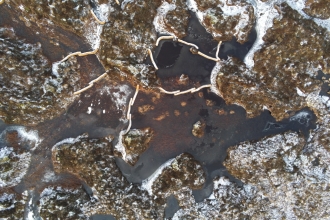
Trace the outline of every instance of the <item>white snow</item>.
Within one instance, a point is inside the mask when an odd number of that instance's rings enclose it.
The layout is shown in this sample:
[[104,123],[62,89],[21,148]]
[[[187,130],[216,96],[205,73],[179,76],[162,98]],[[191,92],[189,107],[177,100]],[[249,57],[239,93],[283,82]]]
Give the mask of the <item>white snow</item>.
[[285,2],[292,8],[295,10],[297,10],[301,16],[302,15],[305,19],[311,19],[318,25],[322,27],[328,29],[326,30],[330,31],[330,19],[320,19],[311,17],[306,14],[303,10],[305,8],[305,4],[306,0],[286,0]]
[[81,140],[79,139],[84,136],[79,136],[76,138],[68,138],[61,141],[55,144],[52,148],[53,150],[56,146],[57,147],[63,144],[73,144]]
[[[95,23],[87,24],[86,23],[85,32],[85,36],[87,40],[90,44],[93,49],[94,50],[100,47],[101,38],[100,37],[103,29],[103,25],[98,24],[95,20]],[[114,10],[110,5],[111,4],[100,4],[102,5],[98,5],[94,11],[95,15],[97,16],[99,20],[104,21],[108,21],[108,19],[110,12]]]
[[306,94],[303,92],[297,87],[296,86],[297,93],[299,96],[306,97]]
[[[118,143],[114,146],[114,150],[115,149],[122,154],[122,159],[125,161],[127,161],[126,152],[125,148],[122,142],[122,138],[123,136],[126,132],[126,130],[122,130],[122,132],[121,130],[119,134]],[[127,123],[127,120],[126,121]]]
[[29,220],[34,220],[36,219],[34,213],[33,214],[33,209],[32,205],[33,207],[32,200],[33,198],[31,197],[27,206],[26,207],[26,214],[27,212],[26,217],[26,219]]
[[87,114],[91,114],[91,113],[93,109],[92,107],[88,107]]
[[124,10],[127,4],[134,2],[134,0],[125,0],[121,2],[121,9]]
[[210,87],[211,91],[212,92],[216,94],[216,95],[221,96],[221,95],[218,89],[217,88],[217,84],[216,80],[220,69],[221,69],[221,63],[219,62],[217,62],[212,71],[210,76],[211,88]]
[[6,147],[1,148],[0,151],[0,159],[2,159],[9,156],[13,151],[13,148],[5,146]]
[[58,67],[61,62],[60,61],[52,63],[52,74],[58,78],[60,77],[58,71]]
[[175,10],[176,6],[175,5],[175,1],[171,4],[165,1],[164,1],[161,6],[157,9],[157,13],[155,17],[153,22],[156,32],[160,34],[164,34],[175,35],[174,33],[170,33],[166,30],[164,20],[166,16],[166,14],[170,11]]
[[42,179],[42,182],[50,182],[56,180],[57,178],[55,174],[55,172],[49,170],[46,172],[45,173]]

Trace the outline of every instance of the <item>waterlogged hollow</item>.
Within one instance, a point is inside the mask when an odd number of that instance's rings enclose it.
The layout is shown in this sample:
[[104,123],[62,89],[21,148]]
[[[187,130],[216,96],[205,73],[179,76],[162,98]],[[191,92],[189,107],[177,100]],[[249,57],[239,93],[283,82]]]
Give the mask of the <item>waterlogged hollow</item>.
[[[239,187],[251,193],[245,173],[235,167],[235,155],[230,152],[242,150],[240,144],[263,146],[269,137],[274,139],[284,137],[283,151],[288,151],[284,144],[291,144],[289,137],[294,136],[299,142],[290,155],[279,158],[274,167],[285,162],[288,172],[295,173],[299,169],[306,169],[300,164],[293,164],[290,158],[298,158],[295,152],[301,150],[313,159],[313,167],[323,166],[321,155],[310,156],[315,148],[311,140],[322,140],[321,144],[327,143],[325,128],[320,119],[327,123],[326,110],[320,107],[318,102],[301,92],[309,106],[296,111],[288,111],[286,118],[278,122],[266,107],[260,106],[263,110],[256,117],[249,117],[243,107],[233,104],[225,104],[227,100],[214,93],[214,88],[204,88],[197,92],[175,96],[158,92],[158,86],[170,91],[190,89],[211,83],[211,75],[216,63],[190,52],[190,46],[168,40],[161,41],[158,47],[150,46],[159,69],[155,71],[148,57],[142,53],[141,45],[156,41],[152,21],[145,20],[145,36],[152,36],[145,41],[138,38],[131,44],[124,45],[123,51],[117,48],[121,40],[127,40],[130,26],[138,31],[138,21],[125,23],[120,27],[124,37],[118,40],[115,35],[109,34],[110,26],[106,24],[101,37],[101,46],[107,47],[96,55],[74,58],[75,72],[79,77],[79,89],[85,86],[93,79],[107,71],[107,76],[70,102],[63,112],[55,110],[51,117],[45,118],[35,123],[27,123],[22,120],[26,126],[16,126],[0,121],[0,160],[1,166],[0,201],[3,208],[0,212],[0,217],[12,215],[18,218],[31,216],[45,218],[57,216],[68,218],[114,219],[140,217],[156,219],[164,217],[170,218],[176,215],[185,215],[185,211],[203,204],[208,199],[221,198],[219,191],[226,187],[230,195]],[[58,61],[71,52],[92,50],[82,33],[80,23],[74,31],[70,31],[70,22],[56,19],[48,24],[37,24],[33,20],[27,25],[24,19],[11,21],[16,10],[5,5],[0,6],[0,26],[13,28],[16,37],[30,44],[42,44],[40,52],[50,64]],[[217,12],[204,10],[209,6],[198,1],[199,8],[194,9],[207,14],[203,22],[180,1],[172,3],[181,13],[171,10],[165,28],[176,33],[183,40],[198,45],[199,51],[215,58],[219,35],[213,37],[208,31],[222,32],[220,25],[227,17],[222,17],[218,24],[211,23],[217,21],[214,16]],[[254,18],[250,18],[243,35],[227,32],[219,52],[223,65],[236,58],[242,62],[256,41],[257,35]],[[128,21],[129,17],[123,10],[140,10],[133,2],[126,2],[120,6],[108,2],[115,18],[114,26],[122,20]],[[138,83],[141,87],[134,104],[131,108],[132,125],[129,133],[120,138],[121,132],[129,126],[126,119],[127,107]],[[322,102],[328,106],[328,76],[320,72],[316,79],[324,82],[320,92]],[[90,7],[100,16],[106,1],[92,1],[80,11]],[[158,13],[157,7],[167,8],[170,3],[157,1],[152,4],[146,0],[144,7],[149,4],[153,15]],[[178,24],[180,33],[170,27],[183,15],[190,18]],[[121,140],[127,150],[125,155],[117,148]],[[243,1],[244,6],[251,16],[252,6]],[[148,12],[145,8],[135,16],[143,16]],[[317,126],[324,138],[314,133]],[[327,171],[323,169],[318,175],[326,175]],[[110,37],[114,44],[105,44]],[[82,21],[88,18],[84,13]],[[235,19],[228,21],[235,25]],[[132,48],[136,52],[128,54]],[[232,34],[231,40],[226,39]],[[233,74],[229,71],[223,74]],[[258,151],[263,152],[262,146]]]

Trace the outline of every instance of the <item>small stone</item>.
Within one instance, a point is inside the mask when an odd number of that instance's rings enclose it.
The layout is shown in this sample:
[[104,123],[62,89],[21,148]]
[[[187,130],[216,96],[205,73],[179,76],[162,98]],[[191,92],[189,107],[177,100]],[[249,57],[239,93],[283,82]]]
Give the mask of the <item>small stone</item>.
[[206,125],[204,121],[197,121],[193,126],[192,133],[194,136],[200,138],[204,136],[205,130]]

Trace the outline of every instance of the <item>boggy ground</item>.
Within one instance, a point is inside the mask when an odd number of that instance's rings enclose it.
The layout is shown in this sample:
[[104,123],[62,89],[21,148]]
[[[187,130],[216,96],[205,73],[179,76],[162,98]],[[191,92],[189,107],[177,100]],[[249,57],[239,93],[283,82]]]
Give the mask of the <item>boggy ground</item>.
[[[29,125],[29,128],[1,125],[1,165],[0,217],[7,218],[40,217],[45,218],[60,217],[68,219],[87,218],[95,214],[110,214],[119,219],[163,219],[167,196],[173,194],[181,209],[173,218],[238,218],[249,217],[278,218],[286,217],[327,218],[329,214],[314,206],[327,198],[328,179],[328,113],[329,99],[327,95],[319,96],[321,82],[314,77],[319,67],[328,74],[328,58],[327,31],[302,18],[286,4],[279,7],[282,12],[264,38],[265,44],[254,56],[255,65],[252,70],[246,69],[243,59],[229,58],[214,68],[215,63],[190,53],[184,44],[169,67],[156,71],[147,58],[146,48],[153,49],[157,63],[163,61],[158,57],[164,42],[156,49],[155,42],[159,34],[172,34],[198,45],[203,53],[214,57],[217,43],[213,38],[227,40],[234,36],[242,43],[247,41],[254,23],[253,6],[245,1],[238,5],[242,14],[227,15],[224,11],[233,6],[222,0],[216,8],[213,2],[204,3],[197,1],[197,8],[193,8],[184,1],[136,1],[118,5],[113,1],[93,1],[89,4],[85,1],[65,2],[55,1],[52,5],[35,1],[28,3],[22,0],[21,4],[6,2],[0,5],[2,79],[1,117],[7,122]],[[87,43],[86,27],[101,27],[100,48],[97,54],[84,57],[73,57],[58,66],[56,76],[52,64],[72,52],[93,50]],[[130,165],[120,159],[123,155],[115,151],[121,131],[127,128],[126,112],[129,100],[133,95],[137,83],[142,87],[132,108],[132,129],[123,139],[123,144],[131,158]],[[161,94],[156,87],[161,86],[168,90],[182,90],[210,83],[211,70],[216,77],[218,90],[223,99],[206,88],[196,93],[177,96]],[[98,26],[88,10],[93,9],[99,17],[103,6],[108,12],[105,26]],[[75,92],[106,71],[107,76],[79,96],[72,96]],[[202,193],[201,203],[196,203],[193,193],[204,187],[212,190]],[[188,9],[202,11],[203,16],[194,16]],[[153,18],[157,17],[162,23],[155,27]],[[310,131],[317,119],[319,124],[316,130]],[[221,49],[230,48],[231,44],[225,42]],[[302,36],[303,42],[296,41],[295,35]],[[288,22],[296,25],[283,29]],[[312,193],[300,194],[301,190],[308,190]],[[268,210],[268,214],[263,215],[259,210]],[[267,62],[276,54],[275,62]],[[288,201],[286,196],[292,193],[292,200]],[[194,19],[197,18],[211,34]],[[222,28],[222,24],[227,22],[231,24]],[[306,46],[304,39],[313,45]],[[170,10],[159,10],[169,6]],[[306,62],[298,63],[302,57]],[[229,105],[225,102],[244,106]]]

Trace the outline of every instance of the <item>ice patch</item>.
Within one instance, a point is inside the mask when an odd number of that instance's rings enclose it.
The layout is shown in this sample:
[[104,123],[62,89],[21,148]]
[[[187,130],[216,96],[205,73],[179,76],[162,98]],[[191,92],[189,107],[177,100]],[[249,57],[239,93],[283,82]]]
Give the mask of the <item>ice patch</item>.
[[176,158],[173,158],[167,161],[163,164],[148,178],[142,181],[141,189],[148,191],[149,195],[152,195],[152,186],[154,182],[159,176],[166,167],[170,166],[175,159]]
[[301,124],[305,124],[305,122],[307,127],[309,124],[310,116],[311,115],[307,112],[302,111],[295,115],[290,118],[290,121],[297,121]]

